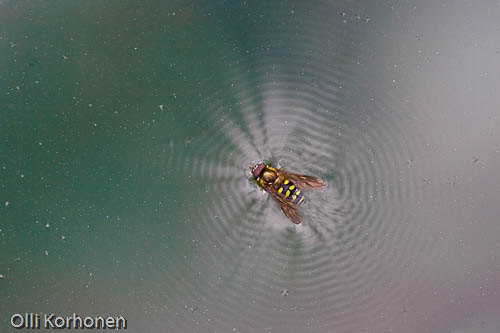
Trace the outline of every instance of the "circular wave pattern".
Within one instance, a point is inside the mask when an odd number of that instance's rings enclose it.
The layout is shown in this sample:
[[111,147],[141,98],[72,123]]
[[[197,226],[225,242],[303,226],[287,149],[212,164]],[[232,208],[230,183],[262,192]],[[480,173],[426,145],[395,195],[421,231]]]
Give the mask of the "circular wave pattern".
[[[411,272],[411,253],[427,245],[411,213],[415,198],[424,197],[425,184],[411,169],[412,156],[420,154],[421,147],[408,142],[408,125],[404,117],[406,105],[393,96],[354,101],[347,90],[352,87],[356,72],[351,41],[342,36],[333,40],[323,31],[340,31],[355,37],[359,28],[350,31],[340,19],[326,28],[319,23],[302,24],[298,35],[294,27],[280,29],[271,35],[280,45],[260,51],[248,65],[253,71],[230,72],[227,87],[235,102],[230,106],[221,104],[227,92],[217,92],[206,99],[203,110],[196,110],[200,136],[191,146],[189,154],[179,159],[174,154],[168,166],[204,188],[194,199],[197,203],[187,216],[192,222],[190,232],[199,245],[196,264],[187,265],[181,257],[172,264],[181,268],[170,281],[179,281],[172,288],[179,298],[188,289],[190,297],[183,308],[177,309],[182,321],[243,332],[271,330],[275,328],[303,331],[350,332],[358,330],[382,309],[374,300],[380,294],[389,299],[404,298],[404,291],[392,284],[391,275],[403,268]],[[268,159],[289,170],[321,177],[330,183],[326,189],[306,193],[307,203],[302,210],[304,225],[296,227],[282,214],[277,204],[250,179],[250,162]],[[264,44],[271,39],[268,31],[255,38]]]

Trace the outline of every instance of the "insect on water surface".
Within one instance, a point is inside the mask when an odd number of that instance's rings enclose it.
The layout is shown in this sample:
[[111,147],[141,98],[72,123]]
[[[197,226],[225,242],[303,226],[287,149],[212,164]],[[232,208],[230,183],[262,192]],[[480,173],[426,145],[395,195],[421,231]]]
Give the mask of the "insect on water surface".
[[251,164],[250,167],[254,178],[262,189],[269,193],[278,203],[283,212],[294,224],[301,224],[301,219],[298,206],[304,202],[303,190],[319,189],[328,185],[325,181],[319,178],[311,176],[292,173],[281,169],[277,169],[270,165],[263,163]]

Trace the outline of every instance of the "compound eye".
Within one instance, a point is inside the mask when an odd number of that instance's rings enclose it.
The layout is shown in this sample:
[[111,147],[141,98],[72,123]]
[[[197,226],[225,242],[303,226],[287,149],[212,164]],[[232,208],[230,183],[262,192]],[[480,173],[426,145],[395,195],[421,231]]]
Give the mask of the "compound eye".
[[259,164],[252,170],[252,172],[255,179],[256,179],[260,177],[260,175],[265,168],[265,164],[261,164],[263,163]]

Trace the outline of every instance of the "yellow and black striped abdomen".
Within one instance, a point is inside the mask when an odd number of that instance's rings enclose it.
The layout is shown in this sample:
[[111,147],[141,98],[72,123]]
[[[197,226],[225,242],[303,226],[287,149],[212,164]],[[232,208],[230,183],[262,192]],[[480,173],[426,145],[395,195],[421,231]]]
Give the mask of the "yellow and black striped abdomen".
[[289,201],[291,201],[296,204],[300,204],[304,202],[304,198],[301,190],[297,188],[297,186],[291,181],[287,179],[286,178],[278,189],[278,193],[284,197]]

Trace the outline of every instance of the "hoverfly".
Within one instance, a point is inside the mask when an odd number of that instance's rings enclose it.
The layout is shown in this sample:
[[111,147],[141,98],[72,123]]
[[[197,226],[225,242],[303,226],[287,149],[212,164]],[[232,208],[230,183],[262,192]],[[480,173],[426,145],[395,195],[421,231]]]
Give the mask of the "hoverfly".
[[298,206],[304,202],[303,190],[318,189],[327,186],[326,182],[319,178],[311,176],[292,173],[281,169],[277,169],[270,165],[263,163],[256,164],[252,163],[250,167],[254,178],[262,189],[269,193],[278,203],[283,212],[294,224],[301,224],[301,218],[299,213]]

